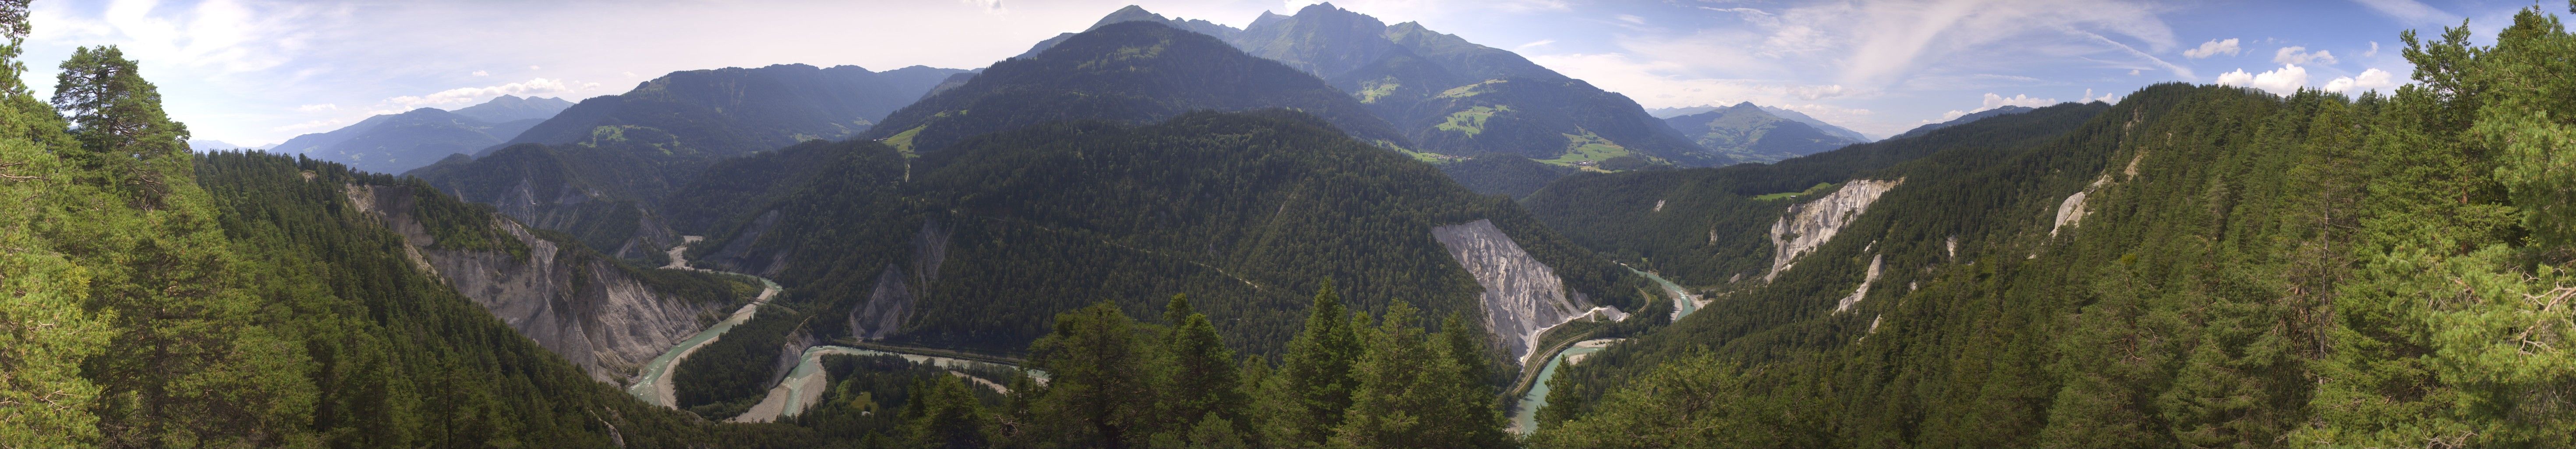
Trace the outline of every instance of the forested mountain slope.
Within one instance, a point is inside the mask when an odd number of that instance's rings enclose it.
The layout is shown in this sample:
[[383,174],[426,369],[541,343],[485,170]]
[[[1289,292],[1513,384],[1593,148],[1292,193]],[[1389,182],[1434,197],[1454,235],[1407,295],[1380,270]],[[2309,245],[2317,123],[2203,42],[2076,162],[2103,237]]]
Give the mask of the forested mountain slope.
[[1873,142],[1771,164],[1676,170],[1572,174],[1522,201],[1531,213],[1579,244],[1651,271],[1684,285],[1715,286],[1763,276],[1771,265],[1773,248],[1767,232],[1789,206],[1814,200],[1839,190],[1847,181],[1944,151],[1962,148],[2016,148],[2057,138],[2099,115],[2108,105],[2068,103],[2027,114],[2007,116],[1910,138]]
[[1997,116],[2025,113],[2036,109],[2031,107],[2019,106],[2003,106],[1997,108],[1966,114],[1947,121],[1922,125],[1892,137],[1889,139],[1903,138],[1916,136],[1940,129],[1974,122]]
[[856,66],[816,67],[798,64],[751,68],[731,68],[674,72],[644,83],[623,94],[586,99],[511,140],[477,152],[477,156],[520,143],[566,144],[601,138],[601,134],[649,128],[672,136],[678,151],[724,156],[777,148],[811,139],[840,139],[864,131],[893,111],[916,100],[949,75],[966,71],[916,66],[876,73]]
[[2420,84],[2354,99],[2311,91],[2284,98],[2245,89],[2162,85],[2144,89],[2061,137],[2030,145],[1957,148],[1852,178],[1842,189],[1868,181],[1901,181],[1770,282],[1724,289],[1705,313],[1600,353],[1564,373],[1534,447],[1807,446],[2004,447],[2556,447],[2576,444],[2576,417],[2564,397],[2576,380],[2570,298],[2567,190],[2576,176],[2557,168],[2572,154],[2563,138],[2571,67],[2561,63],[2575,37],[2537,8],[2525,11],[2490,47],[2472,47],[2464,27],[2427,42],[2404,36]]
[[[692,250],[693,258],[739,271],[772,273],[790,288],[784,303],[812,314],[804,329],[817,339],[847,337],[998,353],[1014,352],[1045,331],[1045,317],[1105,298],[1141,314],[1175,293],[1189,293],[1241,349],[1270,354],[1286,342],[1307,295],[1329,279],[1366,311],[1401,298],[1437,314],[1462,313],[1498,331],[1499,347],[1525,346],[1533,319],[1553,323],[1600,305],[1632,311],[1645,304],[1636,277],[1557,237],[1506,201],[1478,196],[1402,155],[1347,138],[1311,115],[1273,111],[1241,114],[1192,113],[1155,125],[1128,127],[1105,122],[1056,123],[975,138],[923,157],[907,173],[901,153],[873,142],[807,145],[728,162],[709,173],[756,172],[794,164],[837,175],[812,177],[804,186],[749,181],[706,186],[707,204],[754,203],[711,226],[711,241]],[[1493,292],[1456,254],[1433,236],[1436,227],[1489,221],[1502,239],[1547,269],[1515,273],[1549,288]]]
[[[187,130],[160,111],[157,91],[115,47],[81,48],[64,67],[60,115],[17,83],[16,43],[24,27],[12,25],[0,61],[0,187],[8,213],[0,213],[0,240],[10,248],[0,259],[0,344],[0,445],[30,447],[304,446],[309,447],[669,447],[705,443],[711,429],[669,412],[645,408],[538,346],[406,259],[399,235],[346,201],[346,184],[396,182],[382,175],[358,175],[332,163],[233,153],[197,156],[184,148]],[[450,245],[496,247],[489,235],[451,234]]]
[[1315,114],[1350,135],[1396,149],[1409,146],[1398,133],[1356,101],[1314,77],[1274,62],[1245,54],[1210,36],[1173,28],[1160,21],[1131,21],[1106,24],[1066,39],[1031,58],[1016,58],[996,63],[962,85],[936,93],[889,116],[883,126],[864,134],[906,151],[936,151],[970,136],[1065,120],[1106,120],[1136,123],[1157,121],[1195,110],[1234,111],[1273,108],[1293,108]]

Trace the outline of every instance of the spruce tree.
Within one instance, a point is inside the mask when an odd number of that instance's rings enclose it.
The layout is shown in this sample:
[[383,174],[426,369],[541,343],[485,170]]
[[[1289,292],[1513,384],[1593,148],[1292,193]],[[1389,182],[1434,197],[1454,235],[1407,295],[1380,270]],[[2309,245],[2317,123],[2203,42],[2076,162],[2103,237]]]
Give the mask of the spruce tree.
[[1351,376],[1351,369],[1361,350],[1350,312],[1344,307],[1331,281],[1327,280],[1315,296],[1303,329],[1291,340],[1279,370],[1274,373],[1262,406],[1264,438],[1273,445],[1302,447],[1321,445],[1330,435],[1331,430],[1340,424],[1351,402],[1351,390],[1357,386]]
[[1103,302],[1059,315],[1052,331],[1032,345],[1031,367],[1048,372],[1052,378],[1044,393],[1030,404],[1032,430],[1021,434],[1036,442],[1072,447],[1124,448],[1146,440],[1154,424],[1164,419],[1155,413],[1153,382],[1146,364],[1152,360],[1151,349],[1140,336],[1134,323],[1110,302]]
[[1224,421],[1229,431],[1241,420],[1247,397],[1241,391],[1233,351],[1225,346],[1217,331],[1203,314],[1193,313],[1185,296],[1175,295],[1167,308],[1166,317],[1175,323],[1162,338],[1167,359],[1160,364],[1160,385],[1156,389],[1162,400],[1158,415],[1168,419],[1165,432],[1195,434],[1215,431],[1198,422],[1212,420]]

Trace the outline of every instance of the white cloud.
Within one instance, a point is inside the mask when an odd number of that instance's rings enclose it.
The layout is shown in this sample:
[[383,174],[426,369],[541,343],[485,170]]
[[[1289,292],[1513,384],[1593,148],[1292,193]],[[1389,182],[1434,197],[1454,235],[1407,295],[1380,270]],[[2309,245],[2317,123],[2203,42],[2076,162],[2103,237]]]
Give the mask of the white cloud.
[[2329,92],[2342,93],[2357,93],[2361,91],[2383,91],[2395,88],[2399,85],[2392,73],[2378,69],[2372,68],[2364,71],[2356,77],[2339,77],[2326,83],[2322,89]]
[[2284,96],[2291,95],[2308,84],[2309,77],[2306,69],[2293,64],[2258,74],[2250,74],[2241,69],[2218,75],[2217,84],[2240,87],[2249,87]]
[[[1985,93],[1982,97],[1980,107],[1968,110],[1951,110],[1944,113],[1937,119],[1929,119],[1917,122],[1917,124],[1925,124],[1950,121],[1969,114],[1991,110],[2007,106],[2038,107],[2046,107],[2060,103],[2056,99],[2031,97],[2026,94],[2017,94],[2011,97],[2006,97],[1993,93]],[[2086,96],[2091,95],[2089,88]]]
[[2140,75],[2143,71],[2139,69],[2132,69],[2127,73],[2132,76]]
[[314,112],[330,110],[338,110],[339,108],[336,104],[326,103],[321,104],[310,104],[298,106],[296,109],[303,112]]
[[[1983,97],[1983,107],[1976,111],[1990,110],[2006,106],[2044,107],[2060,103],[2054,98],[2044,99],[2031,97],[2025,94],[2018,94],[2012,97],[2005,97],[1992,93],[1986,93]],[[2091,91],[2087,90],[2088,96]]]
[[2241,55],[2240,39],[2232,38],[2222,40],[2210,40],[2193,49],[2187,49],[2181,53],[2186,57],[2192,59],[2202,59],[2221,54],[2232,56]]
[[1613,16],[1616,19],[1633,24],[1645,24],[1645,19],[1638,16],[1627,14],[1617,14]]
[[2380,48],[2380,44],[2374,41],[2368,43],[2370,49],[2363,54],[2364,57],[2375,57]]
[[471,73],[474,76],[487,76],[489,75],[488,71],[481,70],[477,70]]
[[387,99],[386,102],[407,109],[447,105],[468,104],[484,101],[501,95],[564,95],[599,86],[597,83],[568,84],[561,80],[535,78],[528,81],[504,84],[496,86],[457,88],[419,96],[401,96]]
[[293,23],[312,15],[312,8],[287,5],[260,4],[257,8],[235,0],[207,0],[188,7],[161,4],[155,0],[114,0],[92,17],[69,16],[45,3],[35,5],[31,22],[39,24],[28,38],[32,44],[57,43],[72,45],[116,44],[130,59],[210,69],[218,75],[263,70],[281,65],[303,50],[311,36]]
[[1550,45],[1555,43],[1556,41],[1552,39],[1542,39],[1540,40],[1534,41],[1522,44],[1513,48],[1514,51],[1524,51],[1531,48]]
[[980,9],[983,13],[990,14],[1007,14],[1008,12],[1000,0],[959,0],[959,3],[972,7]]
[[2112,104],[2117,104],[2118,100],[2118,96],[2113,93],[2106,92],[2097,97],[2093,95],[2093,89],[2087,88],[2084,97],[2078,99],[2077,102],[2090,102],[2097,101]]
[[1688,70],[1679,62],[1640,58],[1632,54],[1608,54],[1568,54],[1532,56],[1532,61],[1611,91],[1620,92],[1648,107],[1675,107],[1714,104],[1729,104],[1745,101],[1776,105],[1866,95],[1864,90],[1836,84],[1804,84],[1765,80],[1726,78],[1695,78],[1675,74]]
[[2277,50],[2274,62],[2289,65],[2309,64],[2314,63],[2318,65],[2335,65],[2338,61],[2329,51],[2323,50],[2307,53],[2304,46],[2289,46]]
[[528,66],[529,71],[530,70],[541,70],[543,69],[539,66],[535,65],[532,65]]

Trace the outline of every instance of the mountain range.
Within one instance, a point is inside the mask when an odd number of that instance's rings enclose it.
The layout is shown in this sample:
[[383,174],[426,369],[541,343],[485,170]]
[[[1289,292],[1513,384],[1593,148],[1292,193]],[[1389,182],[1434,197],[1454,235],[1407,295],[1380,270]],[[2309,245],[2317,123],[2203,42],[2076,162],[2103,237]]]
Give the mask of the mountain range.
[[478,157],[508,146],[529,143],[559,145],[618,138],[613,134],[638,133],[653,136],[668,136],[672,151],[723,156],[773,149],[811,139],[842,139],[869,129],[886,115],[920,98],[922,94],[963,70],[912,66],[876,73],[854,65],[819,68],[799,63],[755,68],[731,68],[674,72],[644,83],[625,93],[587,99],[554,115],[517,136],[474,153]]
[[1801,121],[1786,118],[1749,102],[1730,107],[1664,119],[1668,125],[1693,139],[1702,147],[1740,161],[1769,163],[1831,150],[1863,141],[1825,130]]
[[349,164],[354,168],[379,173],[398,173],[433,163],[452,154],[468,153],[509,139],[573,104],[558,98],[526,98],[504,95],[480,104],[452,111],[430,108],[419,108],[403,113],[372,116],[355,124],[328,132],[301,135],[270,148],[276,152],[304,154],[314,158]]

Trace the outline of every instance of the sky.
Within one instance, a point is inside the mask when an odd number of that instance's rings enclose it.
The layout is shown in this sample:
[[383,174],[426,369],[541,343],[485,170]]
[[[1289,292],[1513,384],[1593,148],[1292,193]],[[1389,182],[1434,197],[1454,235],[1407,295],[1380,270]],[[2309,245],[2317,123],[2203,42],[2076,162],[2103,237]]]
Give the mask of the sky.
[[[1753,103],[1788,108],[1879,138],[1988,108],[2117,99],[2144,86],[2165,82],[2232,85],[2283,93],[2309,88],[2348,93],[2388,91],[2411,80],[2398,35],[2410,28],[2431,36],[2466,19],[2481,43],[2533,1],[2302,0],[2288,1],[2171,0],[1343,0],[1332,4],[1394,23],[1409,22],[1523,55],[1534,62],[1656,108]],[[166,109],[198,138],[261,146],[423,106],[454,110],[502,95],[584,98],[616,94],[672,71],[781,64],[854,65],[880,71],[915,65],[979,69],[1058,33],[1076,31],[1131,2],[1161,14],[1243,27],[1266,10],[1288,15],[1316,0],[561,0],[317,1],[251,0],[36,0],[27,48],[27,84],[48,96],[60,61],[79,46],[118,45],[160,89]],[[2539,2],[2545,11],[2564,14],[2567,5]]]

